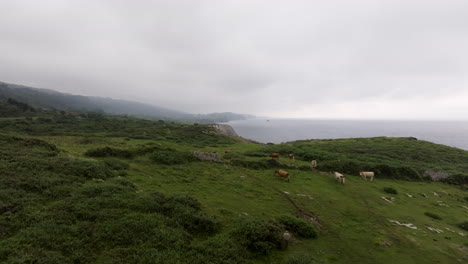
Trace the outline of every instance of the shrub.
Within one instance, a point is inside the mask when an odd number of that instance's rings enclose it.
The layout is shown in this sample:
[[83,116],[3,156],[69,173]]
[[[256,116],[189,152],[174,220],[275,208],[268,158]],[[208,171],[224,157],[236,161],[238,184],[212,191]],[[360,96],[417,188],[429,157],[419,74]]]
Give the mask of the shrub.
[[242,158],[242,155],[238,153],[227,153],[223,155],[224,160],[225,159],[229,159]]
[[265,152],[254,151],[250,151],[243,154],[246,156],[255,157],[268,157],[268,154]]
[[78,194],[82,195],[86,197],[110,197],[120,193],[123,193],[127,191],[131,191],[136,188],[128,181],[115,181],[97,182],[91,181],[82,185],[79,190]]
[[150,160],[151,160],[156,163],[168,165],[181,164],[187,163],[195,160],[191,153],[187,152],[183,152],[175,150],[157,150],[159,151],[154,151],[150,156]]
[[270,221],[247,219],[243,219],[237,223],[237,227],[235,229],[231,234],[232,238],[238,241],[241,245],[255,254],[263,255],[267,255],[274,249],[280,248],[282,240],[282,230],[281,225],[275,222]]
[[189,253],[187,258],[186,263],[213,264],[223,263],[224,264],[234,264],[251,263],[248,260],[249,256],[244,248],[243,248],[231,238],[227,238],[222,236],[216,236],[194,245]]
[[88,179],[97,178],[103,179],[115,176],[109,169],[106,165],[99,161],[82,159],[64,158],[61,157],[56,159],[50,160],[48,168],[51,171],[58,173],[73,175],[80,177],[84,177]]
[[441,220],[442,219],[439,215],[429,212],[425,212],[424,214],[429,217],[437,220]]
[[134,157],[134,153],[133,153],[129,150],[120,149],[108,147],[103,147],[105,148],[99,148],[91,149],[85,152],[85,156],[92,157],[113,157],[128,158],[132,158]]
[[104,162],[109,168],[116,170],[125,170],[129,168],[129,164],[126,162],[118,159],[112,158],[107,158],[109,159],[105,159]]
[[466,175],[460,174],[456,174],[443,179],[440,181],[442,182],[455,185],[461,185],[468,184],[468,176]]
[[396,194],[398,193],[397,190],[391,187],[384,187],[384,192],[391,194]]
[[317,235],[316,231],[313,225],[309,222],[303,219],[302,219],[295,217],[287,216],[283,216],[278,219],[279,224],[280,223],[289,231],[300,237],[307,238],[315,238]]
[[185,195],[177,195],[167,196],[161,193],[155,192],[154,192],[141,196],[135,206],[140,210],[146,213],[155,213],[162,214],[173,219],[173,224],[183,227],[186,230],[191,233],[201,233],[210,234],[216,232],[220,227],[219,223],[215,221],[215,218],[208,215],[201,211],[201,204],[195,199]]
[[129,245],[137,245],[143,243],[150,243],[153,247],[161,249],[172,248],[182,248],[185,244],[190,242],[191,236],[182,230],[170,227],[168,221],[168,219],[160,215],[152,214],[131,213],[118,218],[119,219],[111,219],[97,224],[93,236],[95,240],[106,243],[109,247],[125,247]]
[[339,171],[343,173],[354,175],[359,175],[359,171],[361,171],[362,167],[366,167],[368,165],[354,162],[355,161],[349,161],[334,160],[330,161],[326,161],[318,162],[318,165],[317,169],[323,171]]
[[310,150],[302,151],[303,150],[296,152],[297,154],[296,156],[300,159],[305,161],[318,160],[334,160],[338,159],[338,155],[334,153],[326,151],[316,150]]
[[465,221],[463,222],[459,224],[458,223],[458,227],[461,227],[459,228],[466,230],[464,231],[468,231],[468,221]]

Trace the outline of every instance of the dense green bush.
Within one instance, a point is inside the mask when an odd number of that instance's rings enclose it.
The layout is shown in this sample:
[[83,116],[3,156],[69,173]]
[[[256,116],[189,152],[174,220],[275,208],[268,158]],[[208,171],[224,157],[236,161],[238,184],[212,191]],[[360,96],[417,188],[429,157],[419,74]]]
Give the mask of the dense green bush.
[[135,155],[132,151],[123,149],[120,149],[108,147],[102,147],[104,148],[99,148],[89,149],[89,150],[85,152],[85,156],[92,157],[116,157],[125,158],[129,159],[134,157]]
[[264,147],[263,151],[268,154],[273,153],[279,153],[283,155],[286,155],[291,153],[295,153],[295,149],[296,149],[293,145],[286,143],[287,144],[282,144],[268,145]]
[[298,159],[306,161],[317,160],[338,160],[340,156],[336,153],[325,151],[310,149],[306,150],[298,150],[295,152]]
[[459,228],[466,230],[464,231],[468,231],[468,221],[465,221],[463,222],[459,224],[458,223],[458,227],[461,227]]
[[287,230],[300,237],[307,238],[314,238],[318,235],[312,223],[300,218],[289,216],[283,216],[279,218],[278,217],[278,222],[284,226],[286,230]]
[[362,164],[352,161],[330,160],[323,160],[325,161],[318,162],[318,164],[317,169],[321,171],[339,171],[343,173],[354,175],[359,175],[359,171],[361,171],[363,167],[364,168],[370,166],[367,164]]
[[114,158],[106,158],[108,159],[104,159],[104,163],[109,167],[112,169],[117,170],[125,170],[129,168],[129,164],[127,162]]
[[251,257],[245,249],[236,241],[231,238],[219,236],[215,236],[217,237],[210,238],[202,242],[197,243],[193,245],[192,249],[187,255],[186,263],[203,264],[216,264],[220,263],[225,264],[236,264],[251,263],[251,261],[248,261]]
[[201,211],[201,205],[197,200],[185,195],[166,196],[160,193],[154,192],[140,196],[138,202],[135,206],[139,210],[146,213],[155,213],[162,214],[174,219],[173,223],[181,226],[189,232],[192,233],[201,233],[210,234],[216,232],[220,227],[219,223],[215,219],[215,218],[206,214]]
[[323,171],[338,171],[353,175],[359,175],[359,171],[374,171],[376,175],[380,177],[391,178],[395,179],[408,180],[422,180],[421,174],[414,169],[410,167],[398,166],[394,166],[386,164],[374,164],[366,162],[347,160],[328,160],[319,162],[317,169]]
[[430,212],[425,212],[424,214],[429,217],[433,219],[439,220],[443,219],[438,215]]
[[384,187],[383,191],[384,189],[384,193],[385,192],[389,194],[398,194],[397,190],[391,187]]
[[414,169],[410,167],[400,166],[394,166],[386,164],[379,164],[377,165],[373,165],[367,166],[369,171],[373,171],[380,177],[405,180],[423,180],[423,179],[419,172]]
[[250,251],[255,254],[265,255],[269,254],[272,250],[280,248],[282,240],[282,233],[283,229],[279,223],[273,221],[269,221],[249,219],[243,219],[238,222],[236,227],[231,234],[232,238],[233,238],[244,247]]
[[[245,263],[245,249],[235,241],[229,238],[204,243],[191,244],[195,235],[205,236],[216,233],[220,228],[219,223],[211,216],[202,211],[202,206],[197,200],[185,195],[166,195],[159,193],[138,193],[135,184],[124,178],[116,178],[115,171],[129,168],[126,162],[113,158],[101,160],[81,159],[56,156],[57,149],[46,142],[5,136],[0,135],[1,149],[0,170],[3,174],[0,178],[0,263],[154,263],[180,263],[188,261],[195,263]],[[215,243],[219,243],[214,253],[208,247]]]
[[63,173],[89,179],[96,178],[103,179],[115,176],[115,175],[103,162],[89,159],[87,160],[83,159],[59,157],[55,159],[50,159],[47,169],[54,172],[59,173]]
[[442,182],[455,185],[464,185],[468,184],[468,176],[463,174],[455,174],[457,175],[452,175],[446,178],[440,180],[442,181]]
[[[208,239],[207,241],[192,245],[193,235],[199,233],[205,236],[219,230],[219,224],[210,216],[201,211],[201,205],[197,200],[185,195],[166,196],[160,193],[135,193],[136,187],[129,181],[123,178],[112,178],[112,179],[88,181],[69,190],[69,196],[44,206],[41,201],[29,196],[28,206],[20,208],[9,214],[7,222],[0,214],[1,230],[7,230],[7,236],[0,238],[0,262],[11,263],[90,263],[100,262],[113,263],[152,263],[156,260],[165,263],[186,263],[188,259],[193,263],[245,263],[248,257],[243,246],[229,238]],[[13,199],[22,197],[26,194],[1,191],[0,198],[3,202],[3,194]],[[16,206],[6,202],[0,206],[8,210]]]
[[229,160],[236,159],[240,159],[242,158],[242,154],[234,152],[230,153],[226,153],[222,155],[223,159],[227,159]]
[[182,164],[194,161],[196,160],[191,153],[174,150],[171,150],[168,149],[164,150],[159,150],[155,151],[151,154],[150,155],[150,160],[151,160],[156,163],[161,164],[169,165]]

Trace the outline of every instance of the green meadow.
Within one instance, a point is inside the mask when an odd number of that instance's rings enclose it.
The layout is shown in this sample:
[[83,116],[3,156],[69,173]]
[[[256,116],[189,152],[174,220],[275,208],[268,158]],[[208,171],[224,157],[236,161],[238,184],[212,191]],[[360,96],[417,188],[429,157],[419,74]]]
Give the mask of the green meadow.
[[[220,135],[209,125],[186,124],[89,113],[38,111],[23,116],[16,113],[0,119],[0,263],[466,263],[468,259],[468,231],[463,223],[468,221],[468,196],[466,189],[468,170],[468,152],[411,138],[383,138],[300,141],[275,145],[265,145]],[[192,155],[191,151],[216,152],[223,162],[201,161]],[[426,171],[444,172],[451,176],[440,182],[431,181]],[[367,181],[358,176],[360,170],[376,171],[375,181]],[[274,173],[275,168],[289,171],[291,179],[289,184]],[[346,184],[340,184],[334,179],[333,170],[346,175]],[[271,160],[267,155],[274,152],[282,154],[278,160]],[[293,237],[286,243],[281,236],[287,230]],[[317,171],[310,168],[312,158],[318,161]],[[287,158],[288,153],[295,153],[295,160]]]

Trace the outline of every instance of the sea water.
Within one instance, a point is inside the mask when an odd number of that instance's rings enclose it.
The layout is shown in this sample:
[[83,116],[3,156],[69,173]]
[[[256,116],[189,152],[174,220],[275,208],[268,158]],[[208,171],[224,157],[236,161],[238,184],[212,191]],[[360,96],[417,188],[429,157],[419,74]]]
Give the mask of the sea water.
[[468,150],[468,121],[410,121],[380,120],[323,120],[301,119],[250,119],[248,120],[233,121],[226,123],[232,126],[239,136],[264,143],[277,143],[307,139],[329,139],[344,138],[377,137],[381,136],[392,137],[411,137],[436,143]]

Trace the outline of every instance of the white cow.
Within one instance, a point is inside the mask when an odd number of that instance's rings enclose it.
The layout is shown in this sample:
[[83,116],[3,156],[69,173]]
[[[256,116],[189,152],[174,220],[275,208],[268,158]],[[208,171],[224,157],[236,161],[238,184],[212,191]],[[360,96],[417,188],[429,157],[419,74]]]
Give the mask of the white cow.
[[365,171],[361,171],[360,173],[359,171],[359,175],[366,180],[368,179],[366,178],[370,178],[371,181],[373,181],[374,176],[374,172]]
[[317,167],[317,161],[316,160],[312,160],[311,163],[311,168],[314,169]]
[[336,172],[334,172],[335,178],[339,183],[344,184],[345,184],[345,178],[343,174]]

